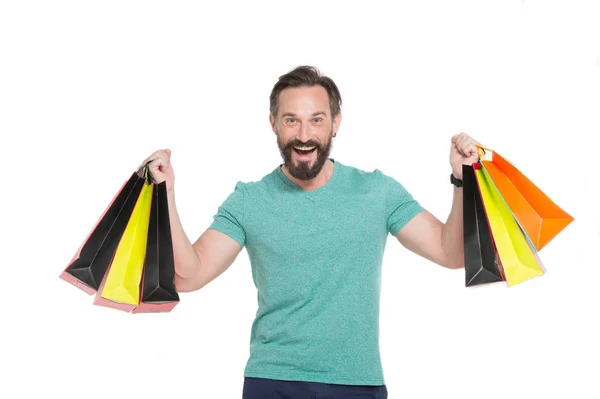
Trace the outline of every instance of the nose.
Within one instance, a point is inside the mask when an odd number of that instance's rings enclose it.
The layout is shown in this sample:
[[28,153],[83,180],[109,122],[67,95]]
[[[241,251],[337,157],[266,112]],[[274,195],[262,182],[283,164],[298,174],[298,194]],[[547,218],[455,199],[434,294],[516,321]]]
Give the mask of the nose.
[[298,132],[298,140],[304,143],[308,142],[311,139],[310,134],[310,128],[308,124],[306,123],[302,123],[300,128]]

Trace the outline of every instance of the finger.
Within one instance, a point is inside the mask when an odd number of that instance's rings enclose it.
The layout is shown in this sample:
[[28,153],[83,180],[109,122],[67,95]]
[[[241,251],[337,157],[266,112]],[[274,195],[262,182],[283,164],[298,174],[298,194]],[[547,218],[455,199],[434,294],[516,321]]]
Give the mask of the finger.
[[156,174],[156,172],[159,172],[165,168],[165,164],[164,160],[158,157],[152,159],[151,157],[146,161],[138,168],[140,171],[144,168],[147,168],[151,173]]
[[463,144],[462,150],[466,157],[467,156],[478,156],[478,148],[477,148],[475,140],[471,138],[468,138]]
[[464,155],[464,152],[465,144],[468,140],[469,138],[464,133],[458,138],[457,143],[457,149],[459,152],[460,153]]
[[164,163],[165,162],[169,162],[170,156],[170,155],[167,151],[169,150],[157,150],[143,161],[142,165],[145,165],[149,162],[153,161],[157,159],[162,159]]
[[158,157],[148,161],[139,168],[140,173],[142,169],[145,166],[155,182],[160,184],[164,179],[164,174],[168,169],[168,164],[162,157]]
[[459,152],[464,156],[469,156],[470,154],[470,149],[473,144],[472,143],[470,139],[468,137],[460,141]]
[[155,183],[159,184],[166,180],[166,174],[169,169],[170,164],[162,158],[157,158],[148,164],[148,170],[153,179]]
[[451,142],[454,143],[458,143],[463,136],[464,138],[465,133],[461,132],[453,136]]
[[170,166],[170,161],[163,156],[160,156],[155,159],[151,161],[148,165],[149,170],[153,173],[159,172],[160,173],[166,173],[168,170]]
[[151,155],[144,159],[141,165],[143,166],[147,164],[155,159],[159,157],[159,151],[155,151],[155,152],[151,154]]
[[465,133],[462,133],[460,141],[461,145],[462,146],[464,147],[466,142],[467,142],[471,139],[469,135]]
[[479,152],[477,147],[474,142],[472,144],[467,147],[466,151],[467,155],[473,157],[477,157],[479,156]]

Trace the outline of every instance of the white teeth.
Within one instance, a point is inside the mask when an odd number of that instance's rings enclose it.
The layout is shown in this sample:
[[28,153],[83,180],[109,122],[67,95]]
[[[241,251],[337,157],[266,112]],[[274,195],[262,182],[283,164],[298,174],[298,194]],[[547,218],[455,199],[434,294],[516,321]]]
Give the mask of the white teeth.
[[315,146],[311,147],[294,147],[294,148],[302,150],[311,150],[315,148]]

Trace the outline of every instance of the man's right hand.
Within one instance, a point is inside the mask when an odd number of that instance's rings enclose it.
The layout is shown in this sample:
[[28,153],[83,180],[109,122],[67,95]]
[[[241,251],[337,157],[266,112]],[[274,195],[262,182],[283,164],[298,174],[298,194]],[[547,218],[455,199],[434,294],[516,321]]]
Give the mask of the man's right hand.
[[156,151],[151,155],[145,159],[142,165],[144,165],[150,161],[152,161],[149,165],[149,169],[153,176],[156,183],[161,183],[165,180],[168,194],[172,194],[174,187],[174,172],[170,161],[171,153],[169,149],[162,149]]

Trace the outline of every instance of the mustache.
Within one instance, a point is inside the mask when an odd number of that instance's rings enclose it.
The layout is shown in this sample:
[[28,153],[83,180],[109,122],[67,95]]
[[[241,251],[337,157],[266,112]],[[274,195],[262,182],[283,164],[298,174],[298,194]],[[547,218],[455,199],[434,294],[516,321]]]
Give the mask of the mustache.
[[298,140],[292,140],[292,141],[287,144],[286,144],[285,148],[288,149],[293,149],[291,148],[295,146],[306,147],[310,147],[314,146],[320,149],[321,147],[320,143],[310,140],[306,142],[302,142]]

